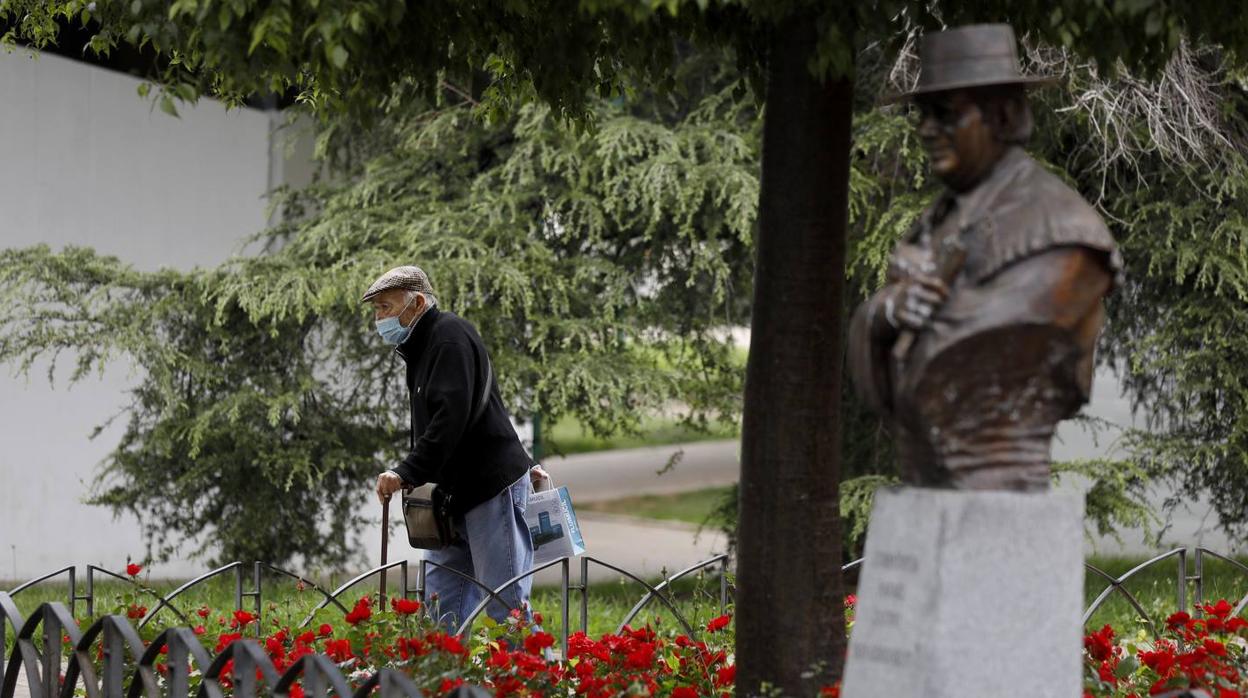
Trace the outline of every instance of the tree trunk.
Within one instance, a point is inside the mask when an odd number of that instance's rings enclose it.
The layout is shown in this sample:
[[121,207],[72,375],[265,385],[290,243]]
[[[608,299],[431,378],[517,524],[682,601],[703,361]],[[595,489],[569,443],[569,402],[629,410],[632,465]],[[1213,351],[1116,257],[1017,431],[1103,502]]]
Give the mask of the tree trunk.
[[[807,66],[816,41],[815,21],[800,18],[775,28],[769,59],[751,342],[745,390],[740,496],[737,619],[738,696],[757,696],[764,681],[788,696],[810,696],[840,676],[845,644],[841,566],[841,528],[838,503],[841,432],[840,410],[844,276],[853,77],[820,82],[812,78]],[[819,677],[801,678],[819,664],[825,670]]]

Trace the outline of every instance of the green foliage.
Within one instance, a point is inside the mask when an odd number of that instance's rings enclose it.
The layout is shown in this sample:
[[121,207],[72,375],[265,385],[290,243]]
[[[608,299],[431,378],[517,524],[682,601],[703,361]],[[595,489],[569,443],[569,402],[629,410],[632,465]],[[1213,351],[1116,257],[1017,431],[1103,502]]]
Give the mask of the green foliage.
[[851,560],[862,556],[873,504],[875,492],[882,487],[894,486],[900,484],[896,478],[876,475],[859,477],[843,482],[841,487],[840,510],[843,521],[845,546],[845,556]]
[[[1248,105],[1243,84],[1225,52],[1209,46],[1184,48],[1157,82],[1143,83],[1126,74],[1108,82],[1085,70],[1070,73],[1065,93],[1043,95],[1050,103],[1082,105],[1058,114],[1042,106],[1037,150],[1064,170],[1089,200],[1098,202],[1120,245],[1126,264],[1124,284],[1111,295],[1099,361],[1115,368],[1142,420],[1141,427],[1127,430],[1119,441],[1118,479],[1168,478],[1177,488],[1177,501],[1208,497],[1230,534],[1242,537],[1248,530],[1248,473],[1243,460],[1248,450],[1248,355],[1241,338],[1248,323],[1248,157]],[[1099,473],[1109,475],[1106,463],[1097,463]]]
[[616,98],[639,84],[674,90],[671,68],[679,62],[678,41],[735,48],[741,70],[759,88],[769,28],[788,22],[812,23],[820,38],[808,62],[814,75],[854,75],[859,51],[868,46],[896,47],[910,29],[1007,19],[1039,40],[1074,49],[1108,69],[1118,62],[1158,71],[1185,37],[1242,51],[1248,41],[1248,21],[1234,4],[1214,1],[1173,3],[1162,0],[1025,2],[999,0],[953,3],[894,0],[847,4],[796,0],[729,2],[722,0],[602,0],[543,2],[467,3],[444,0],[412,4],[396,0],[300,0],[275,4],[256,0],[9,0],[0,6],[4,42],[26,41],[39,48],[56,42],[64,25],[74,23],[90,28],[89,50],[105,55],[122,43],[145,48],[158,54],[161,108],[174,112],[173,99],[192,100],[209,93],[234,104],[251,94],[289,94],[322,117],[346,113],[365,117],[384,104],[395,83],[407,81],[432,100],[446,79],[467,83],[479,78],[480,111],[497,120],[536,98],[552,106],[561,117],[591,121],[595,111],[592,96]]
[[1136,529],[1145,531],[1146,536],[1159,522],[1159,516],[1141,496],[1143,487],[1153,479],[1135,462],[1128,460],[1096,459],[1087,459],[1078,461],[1057,463],[1053,468],[1054,483],[1059,483],[1068,476],[1080,477],[1090,484],[1085,500],[1085,529],[1089,534],[1110,535],[1121,541],[1117,533],[1118,529]]
[[351,150],[349,170],[283,199],[283,223],[259,237],[265,252],[204,271],[142,273],[85,249],[0,251],[0,360],[30,368],[37,359],[69,351],[78,365],[74,378],[117,357],[133,361],[141,378],[128,409],[127,433],[105,464],[95,501],[139,514],[163,558],[181,538],[207,543],[218,560],[259,558],[281,562],[299,554],[312,564],[340,564],[351,556],[351,504],[366,496],[369,477],[393,462],[406,442],[406,403],[399,360],[379,343],[359,296],[375,276],[397,263],[418,262],[430,272],[441,304],[475,322],[493,353],[504,398],[518,414],[571,415],[596,435],[635,431],[644,415],[675,408],[684,425],[696,428],[740,413],[741,363],[722,327],[742,322],[742,294],[748,297],[751,235],[758,188],[756,118],[727,97],[738,85],[708,63],[692,63],[689,76],[691,103],[596,107],[601,129],[570,132],[548,108],[530,105],[506,123],[486,127],[462,107],[430,112],[413,94],[398,95],[368,138],[329,136],[329,148]]

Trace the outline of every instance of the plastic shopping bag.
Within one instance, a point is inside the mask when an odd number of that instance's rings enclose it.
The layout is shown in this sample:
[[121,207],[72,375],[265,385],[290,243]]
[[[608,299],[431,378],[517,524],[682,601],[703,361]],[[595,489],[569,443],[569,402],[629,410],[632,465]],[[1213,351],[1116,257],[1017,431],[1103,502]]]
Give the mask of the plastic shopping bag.
[[525,519],[534,547],[534,566],[565,556],[576,556],[584,553],[586,548],[567,487],[560,487],[530,494],[525,514]]

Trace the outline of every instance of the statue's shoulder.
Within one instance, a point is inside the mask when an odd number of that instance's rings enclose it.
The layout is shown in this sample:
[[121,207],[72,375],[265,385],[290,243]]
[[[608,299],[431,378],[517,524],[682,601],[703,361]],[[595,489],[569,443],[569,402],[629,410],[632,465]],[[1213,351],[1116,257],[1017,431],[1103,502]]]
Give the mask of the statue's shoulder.
[[1010,265],[1058,247],[1085,247],[1103,254],[1108,270],[1116,277],[1121,273],[1122,261],[1114,239],[1100,214],[1076,191],[1029,156],[1025,156],[1010,184],[999,193],[985,215],[974,227],[965,271],[978,282],[984,282]]

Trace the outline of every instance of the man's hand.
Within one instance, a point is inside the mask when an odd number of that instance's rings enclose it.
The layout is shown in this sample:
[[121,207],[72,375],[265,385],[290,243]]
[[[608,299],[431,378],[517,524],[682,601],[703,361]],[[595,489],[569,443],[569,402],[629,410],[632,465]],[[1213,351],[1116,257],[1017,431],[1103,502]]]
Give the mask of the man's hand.
[[387,471],[380,474],[377,481],[376,490],[380,502],[383,503],[395,492],[403,489],[404,485],[403,481],[397,474],[392,471]]

